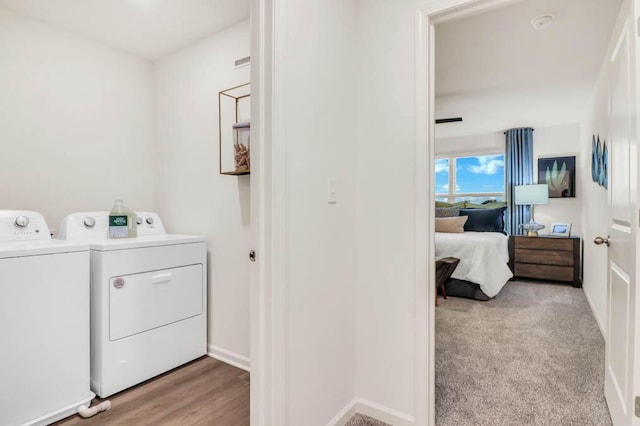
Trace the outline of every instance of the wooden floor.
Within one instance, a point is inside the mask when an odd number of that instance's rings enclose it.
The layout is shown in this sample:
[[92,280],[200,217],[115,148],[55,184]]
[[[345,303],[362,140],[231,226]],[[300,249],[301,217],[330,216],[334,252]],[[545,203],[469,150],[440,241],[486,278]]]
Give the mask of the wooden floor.
[[204,357],[108,398],[112,403],[111,409],[84,420],[77,414],[54,424],[57,426],[82,425],[86,426],[101,425],[128,426],[151,425],[249,425],[250,390],[249,373],[208,357]]

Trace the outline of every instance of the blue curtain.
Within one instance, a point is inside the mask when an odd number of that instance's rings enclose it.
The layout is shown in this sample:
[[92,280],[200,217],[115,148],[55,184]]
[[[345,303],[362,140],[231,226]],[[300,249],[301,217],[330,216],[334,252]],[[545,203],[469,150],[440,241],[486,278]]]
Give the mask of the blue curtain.
[[528,222],[530,215],[530,206],[515,205],[514,200],[514,187],[518,185],[533,184],[533,128],[518,128],[506,130],[505,169],[506,179],[507,211],[506,230],[508,234],[513,235],[521,234],[520,224]]

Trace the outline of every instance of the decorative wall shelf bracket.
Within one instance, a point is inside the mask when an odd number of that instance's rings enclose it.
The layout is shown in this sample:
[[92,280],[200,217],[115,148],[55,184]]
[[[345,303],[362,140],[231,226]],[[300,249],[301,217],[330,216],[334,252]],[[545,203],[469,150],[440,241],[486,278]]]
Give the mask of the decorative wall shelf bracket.
[[244,175],[250,173],[250,83],[248,83],[219,92],[219,173],[226,175]]

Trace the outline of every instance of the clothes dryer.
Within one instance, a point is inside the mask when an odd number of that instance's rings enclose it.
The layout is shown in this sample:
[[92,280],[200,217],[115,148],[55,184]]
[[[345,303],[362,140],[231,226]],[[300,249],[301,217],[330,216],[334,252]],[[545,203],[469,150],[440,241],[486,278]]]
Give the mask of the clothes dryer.
[[89,255],[88,244],[52,240],[45,220],[41,214],[31,211],[16,211],[0,210],[0,425],[46,425],[73,414],[83,405],[88,406],[95,395],[90,392],[89,373]]
[[207,338],[206,330],[207,318],[207,263],[206,242],[205,237],[167,234],[159,216],[152,212],[138,212],[137,238],[108,239],[108,212],[71,213],[62,221],[59,238],[74,241],[88,241],[90,248],[91,304],[91,389],[101,397],[106,397],[202,356],[206,354]]

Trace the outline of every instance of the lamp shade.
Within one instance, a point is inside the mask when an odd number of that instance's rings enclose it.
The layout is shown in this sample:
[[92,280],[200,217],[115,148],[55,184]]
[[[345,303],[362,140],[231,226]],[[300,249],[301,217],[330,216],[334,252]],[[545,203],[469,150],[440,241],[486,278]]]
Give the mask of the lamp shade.
[[529,205],[548,204],[549,199],[548,184],[535,184],[531,185],[515,186],[515,204],[522,205]]

